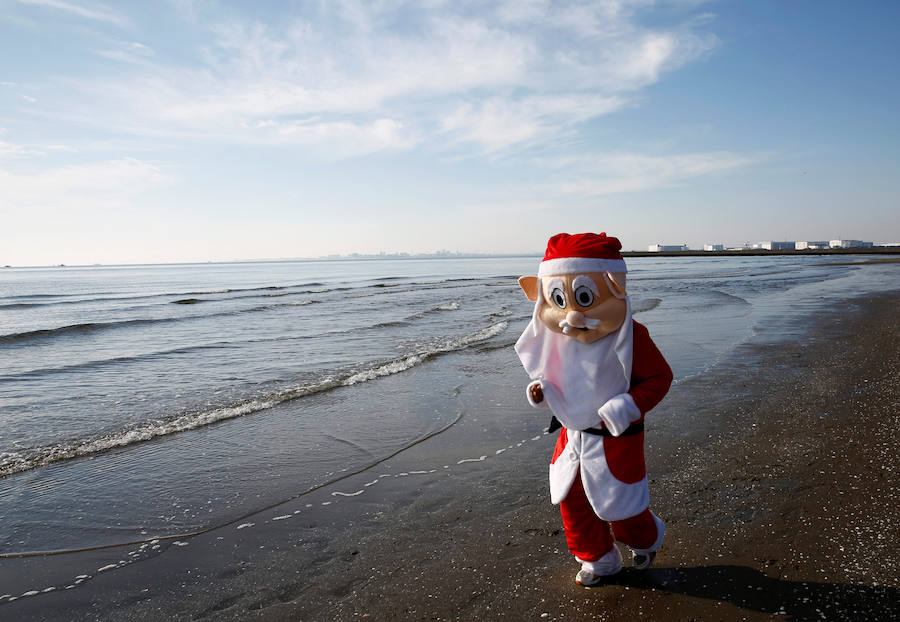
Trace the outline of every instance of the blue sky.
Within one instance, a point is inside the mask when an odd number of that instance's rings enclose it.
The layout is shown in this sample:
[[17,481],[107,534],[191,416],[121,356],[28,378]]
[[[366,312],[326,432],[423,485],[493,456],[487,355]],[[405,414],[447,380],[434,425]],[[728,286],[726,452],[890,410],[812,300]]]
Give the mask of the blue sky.
[[554,232],[605,231],[620,238],[626,249],[643,249],[651,243],[740,244],[746,241],[849,238],[900,243],[900,131],[897,72],[900,3],[804,1],[703,2],[694,0],[554,2],[548,0],[241,2],[190,0],[103,3],[86,0],[0,0],[0,265],[157,262],[297,257],[356,252],[538,252]]

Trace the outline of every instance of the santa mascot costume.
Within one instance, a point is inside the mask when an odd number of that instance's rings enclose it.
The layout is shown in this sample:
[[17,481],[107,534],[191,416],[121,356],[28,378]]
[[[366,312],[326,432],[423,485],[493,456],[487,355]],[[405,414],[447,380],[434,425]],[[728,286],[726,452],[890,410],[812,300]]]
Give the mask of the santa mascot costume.
[[631,304],[625,288],[626,268],[617,238],[589,233],[571,235],[563,233],[551,237],[537,276],[520,277],[519,283],[528,298],[535,303],[532,319],[514,347],[531,380],[525,394],[531,406],[552,410],[551,431],[561,427],[549,470],[551,502],[560,506],[568,547],[581,566],[575,581],[589,587],[622,570],[622,557],[614,541],[619,541],[631,548],[634,568],[649,568],[662,544],[665,526],[649,509],[649,490],[644,461],[644,415],[661,401],[673,380],[671,370],[644,326],[632,320]]

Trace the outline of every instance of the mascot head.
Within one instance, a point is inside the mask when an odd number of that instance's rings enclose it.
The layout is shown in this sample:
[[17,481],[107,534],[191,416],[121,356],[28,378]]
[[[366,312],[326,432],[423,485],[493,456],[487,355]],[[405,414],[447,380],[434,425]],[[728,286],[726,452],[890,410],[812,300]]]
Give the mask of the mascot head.
[[585,344],[592,343],[619,330],[629,315],[625,285],[626,265],[620,253],[621,245],[618,239],[601,234],[585,233],[572,235],[561,232],[550,239],[537,276],[524,276],[517,279],[527,298],[536,304],[534,317],[553,332],[565,335]]

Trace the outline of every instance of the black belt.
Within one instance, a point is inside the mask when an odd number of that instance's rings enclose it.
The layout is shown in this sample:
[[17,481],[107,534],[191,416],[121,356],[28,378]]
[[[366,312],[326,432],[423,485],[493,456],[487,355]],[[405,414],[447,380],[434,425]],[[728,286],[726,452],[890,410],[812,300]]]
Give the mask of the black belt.
[[[620,436],[626,436],[635,435],[644,432],[644,422],[638,422],[628,427]],[[592,428],[594,427],[581,430],[583,432],[608,437],[612,437],[614,436],[607,428]],[[551,433],[563,427],[563,426],[555,416],[552,416],[550,424],[547,431]]]

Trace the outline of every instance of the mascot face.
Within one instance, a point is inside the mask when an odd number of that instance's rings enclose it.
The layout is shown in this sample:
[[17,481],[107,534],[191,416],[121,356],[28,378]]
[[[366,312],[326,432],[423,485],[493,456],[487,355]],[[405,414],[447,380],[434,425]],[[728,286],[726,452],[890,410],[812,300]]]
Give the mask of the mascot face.
[[627,312],[624,287],[625,273],[590,272],[581,274],[563,274],[538,277],[525,275],[519,279],[519,283],[529,300],[540,303],[537,313],[542,323],[551,331],[565,335],[583,343],[592,343],[618,330],[625,320]]

